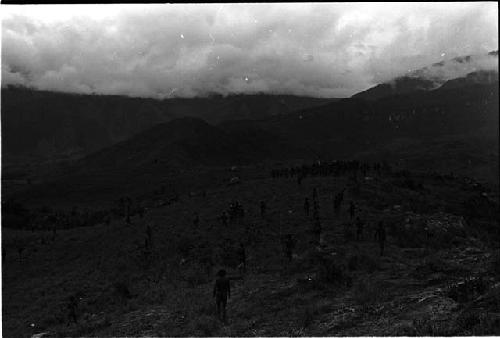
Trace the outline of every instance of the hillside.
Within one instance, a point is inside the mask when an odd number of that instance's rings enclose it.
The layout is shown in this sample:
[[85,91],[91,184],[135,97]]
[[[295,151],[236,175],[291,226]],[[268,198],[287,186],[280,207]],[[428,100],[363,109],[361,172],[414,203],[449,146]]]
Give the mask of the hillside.
[[227,166],[253,163],[267,159],[279,159],[282,151],[287,154],[292,154],[292,148],[281,148],[277,139],[270,143],[271,137],[263,131],[257,130],[245,129],[245,133],[232,133],[211,125],[201,119],[185,117],[155,126],[127,140],[88,156],[80,161],[76,162],[75,167],[81,170],[88,170],[92,171],[109,168],[119,169],[124,171],[130,168],[135,170],[152,165],[160,165],[171,168],[183,168],[191,166]]
[[[284,117],[251,122],[253,125],[275,134],[292,143],[308,147],[319,158],[350,158],[369,152],[373,154],[373,158],[384,158],[393,161],[408,157],[403,146],[397,157],[391,151],[397,143],[405,139],[410,143],[426,145],[420,148],[420,165],[427,162],[432,163],[442,160],[441,169],[450,163],[443,160],[449,155],[447,150],[440,148],[441,140],[445,145],[447,137],[459,139],[464,145],[451,149],[453,156],[470,157],[466,160],[474,161],[474,157],[483,156],[492,161],[493,168],[498,167],[498,81],[493,84],[480,84],[460,86],[453,88],[446,87],[431,91],[421,91],[388,97],[374,101],[368,101],[357,99],[347,99],[317,108],[303,111]],[[498,181],[496,174],[489,173],[488,179]],[[450,170],[457,169],[453,165]],[[234,122],[239,125],[244,122]]]
[[333,100],[285,95],[245,95],[215,96],[196,98],[176,98],[160,100],[148,98],[135,98],[123,96],[97,95],[82,95],[34,90],[20,87],[2,88],[2,134],[3,164],[8,166],[16,163],[23,165],[50,160],[66,160],[80,157],[129,138],[160,123],[186,116],[201,118],[213,123],[220,122],[227,119],[254,119],[283,114],[305,108],[317,106]]
[[[197,195],[180,194],[179,201],[161,205],[155,202],[168,199],[169,192],[134,199],[134,205],[141,204],[149,209],[143,218],[134,212],[130,225],[125,224],[119,207],[108,211],[113,218],[110,224],[58,229],[55,235],[41,228],[17,230],[3,228],[2,239],[6,254],[3,278],[3,333],[5,337],[22,337],[45,332],[48,336],[269,336],[285,334],[290,336],[437,335],[494,335],[500,332],[498,317],[500,289],[498,241],[498,193],[471,181],[449,176],[420,174],[395,169],[370,170],[355,181],[350,177],[354,172],[331,176],[308,176],[299,187],[294,179],[270,178],[267,171],[260,172],[261,177],[253,179],[244,175],[242,184],[229,187],[220,185]],[[215,319],[212,293],[213,273],[224,266],[232,277],[232,295],[228,305],[228,324],[224,325]],[[323,233],[320,246],[315,246],[310,229],[312,218],[303,214],[304,197],[311,197],[313,187],[317,189]],[[234,220],[226,228],[218,218],[230,201],[239,200],[246,212],[242,221]],[[348,211],[349,200],[355,201],[358,215],[366,222],[363,238],[358,241]],[[374,227],[382,219],[387,227],[386,253],[380,257],[378,245],[373,239]],[[291,263],[282,255],[281,235],[291,233],[298,240]],[[246,244],[248,272],[239,273],[237,249],[241,240]],[[333,211],[333,195],[347,188],[339,215]],[[259,213],[259,200],[267,201],[267,209],[264,218]],[[151,246],[145,245],[147,225],[151,225]],[[85,211],[79,208],[73,217],[85,219]],[[192,223],[194,211],[201,217],[199,226]],[[75,311],[76,323],[70,317],[72,305]]]
[[406,75],[400,76],[386,83],[379,84],[373,87],[352,96],[354,98],[360,98],[368,100],[375,100],[390,96],[406,94],[411,92],[433,90],[441,87],[446,84],[445,88],[450,88],[455,82],[455,86],[460,86],[474,84],[489,84],[498,81],[498,51],[494,51],[484,55],[473,55],[458,57],[448,60],[444,60],[427,67],[415,70]]
[[181,191],[218,184],[211,173],[214,166],[223,172],[232,166],[259,163],[266,165],[279,161],[301,159],[365,159],[404,163],[408,168],[451,172],[472,177],[498,186],[498,81],[493,84],[478,84],[416,92],[384,98],[376,101],[367,101],[359,99],[345,99],[318,107],[264,119],[227,121],[215,126],[198,119],[186,118],[159,125],[127,140],[61,167],[57,170],[38,171],[30,176],[33,184],[25,185],[3,185],[3,193],[6,198],[16,198],[28,203],[52,202],[70,205],[86,200],[97,204],[110,201],[121,195],[140,194],[151,190],[160,182]]

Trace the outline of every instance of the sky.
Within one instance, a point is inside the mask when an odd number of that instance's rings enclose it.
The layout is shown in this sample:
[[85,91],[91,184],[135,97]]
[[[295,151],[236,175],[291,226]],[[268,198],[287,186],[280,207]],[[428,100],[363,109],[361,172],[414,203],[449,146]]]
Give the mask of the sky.
[[[260,93],[288,94],[321,97],[347,97],[378,84],[440,61],[466,55],[483,55],[498,48],[498,2],[436,3],[308,3],[232,4],[40,5],[1,5],[2,28],[1,43],[2,86],[14,84],[49,90],[83,93],[115,94],[159,98],[205,96],[209,94]],[[463,75],[471,70],[456,64],[436,75],[445,80]],[[481,57],[473,69],[498,67],[496,59]]]

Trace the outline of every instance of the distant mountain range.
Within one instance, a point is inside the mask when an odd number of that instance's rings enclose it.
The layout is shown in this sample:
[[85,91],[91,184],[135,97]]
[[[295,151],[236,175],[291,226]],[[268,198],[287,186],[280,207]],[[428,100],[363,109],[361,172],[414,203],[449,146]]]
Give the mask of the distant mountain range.
[[[388,150],[399,144],[417,144],[432,145],[419,158],[422,162],[442,159],[444,165],[446,156],[475,156],[492,151],[498,153],[495,143],[498,138],[498,82],[491,84],[471,84],[465,81],[464,86],[444,87],[430,91],[420,91],[388,97],[374,101],[350,98],[288,114],[257,120],[234,120],[211,125],[199,118],[182,118],[159,124],[124,141],[101,150],[73,163],[66,172],[71,175],[108,172],[118,172],[131,180],[145,172],[165,173],[169,170],[202,167],[219,167],[257,163],[270,160],[303,159],[326,159],[355,158],[360,154],[366,155],[372,152],[374,158],[383,153],[386,160],[398,160],[404,153],[391,154]],[[473,153],[461,154],[463,148],[449,149],[444,153],[433,153],[432,146],[446,139],[456,139],[466,143],[477,138],[493,142],[493,146],[489,145]]]
[[[448,81],[433,89],[426,80],[404,78],[397,81],[406,90],[376,98],[374,89],[346,99],[332,100],[266,95],[215,97],[158,101],[150,99],[62,94],[16,89],[8,89],[2,93],[2,123],[3,177],[11,170],[4,165],[16,152],[28,154],[50,135],[52,144],[68,149],[83,144],[83,153],[96,150],[86,156],[68,162],[63,166],[48,165],[46,173],[37,168],[32,174],[26,174],[26,165],[20,166],[23,175],[33,176],[43,183],[24,190],[24,198],[46,198],[52,190],[55,198],[60,198],[62,190],[79,198],[79,186],[87,186],[86,196],[90,199],[105,192],[110,196],[155,186],[157,181],[169,179],[170,184],[188,189],[193,182],[210,180],[211,174],[202,178],[200,172],[207,172],[204,168],[227,168],[231,166],[296,159],[300,160],[355,158],[406,162],[414,168],[453,171],[498,182],[498,141],[499,127],[498,74],[490,71],[475,71]],[[219,116],[209,124],[202,118],[211,111]],[[178,174],[184,172],[182,184]],[[25,98],[28,103],[17,102]]]
[[51,92],[15,87],[2,88],[2,136],[3,163],[22,163],[34,161],[77,158],[127,139],[138,133],[161,123],[185,116],[197,117],[212,123],[216,123],[229,119],[259,119],[291,112],[324,104],[335,100],[285,95],[249,95],[213,96],[202,98],[177,98],[161,100],[120,96],[84,95]]
[[467,81],[467,83],[493,83],[498,80],[498,51],[494,51],[484,55],[479,55],[459,57],[433,64],[433,65],[416,70],[404,76],[398,77],[389,82],[380,84],[352,96],[355,98],[360,98],[368,100],[376,100],[384,97],[408,93],[419,90],[433,90],[442,86],[449,87],[454,85],[456,79],[459,81]]

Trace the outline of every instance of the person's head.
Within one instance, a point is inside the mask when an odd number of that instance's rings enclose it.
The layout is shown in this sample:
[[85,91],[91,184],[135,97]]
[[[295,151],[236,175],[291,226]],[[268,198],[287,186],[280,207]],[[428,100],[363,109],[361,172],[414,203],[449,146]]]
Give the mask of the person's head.
[[222,269],[218,271],[217,276],[220,277],[225,277],[226,275],[226,271],[223,269]]

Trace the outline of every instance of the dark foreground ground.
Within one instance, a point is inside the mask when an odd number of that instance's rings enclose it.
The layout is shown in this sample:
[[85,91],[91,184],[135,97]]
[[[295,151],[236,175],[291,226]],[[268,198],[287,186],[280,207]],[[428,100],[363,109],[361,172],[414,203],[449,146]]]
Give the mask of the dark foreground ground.
[[[53,240],[51,231],[2,229],[2,243],[6,250],[6,258],[3,264],[3,333],[5,337],[25,337],[44,332],[49,336],[322,336],[401,335],[500,335],[500,273],[498,189],[479,185],[470,180],[455,177],[383,172],[379,175],[370,171],[366,178],[358,174],[358,189],[349,177],[308,177],[299,186],[295,179],[271,179],[267,173],[232,186],[222,185],[191,197],[181,193],[179,202],[150,208],[144,218],[134,215],[130,226],[121,218],[114,218],[110,224],[59,230]],[[214,317],[215,305],[211,294],[215,272],[223,266],[231,276],[243,277],[232,281],[232,296],[228,305],[228,322],[225,326]],[[303,209],[304,197],[311,199],[314,187],[318,190],[321,222],[324,230],[321,246],[310,245],[311,217],[306,216]],[[243,220],[224,227],[217,218],[234,198],[247,210]],[[355,227],[349,224],[348,203],[353,199],[360,209],[357,213],[366,223],[363,240],[355,240]],[[388,235],[386,255],[381,257],[373,234],[378,220],[385,220]],[[291,264],[284,259],[280,238],[285,233],[295,234],[298,242]],[[237,270],[234,250],[241,240],[247,243],[248,271],[241,276]],[[332,196],[344,188],[346,193],[340,216],[334,216]],[[150,255],[143,245],[148,223],[152,228],[152,251]],[[75,295],[77,323],[70,321],[69,298]],[[259,208],[259,200],[267,201],[267,217],[261,218]],[[196,228],[192,221],[194,211],[200,215],[200,223]],[[25,248],[19,258],[19,247]]]

